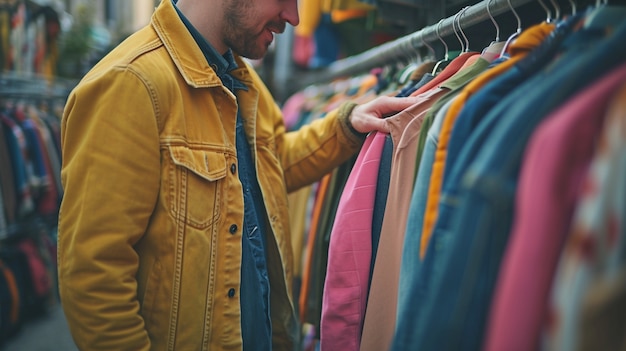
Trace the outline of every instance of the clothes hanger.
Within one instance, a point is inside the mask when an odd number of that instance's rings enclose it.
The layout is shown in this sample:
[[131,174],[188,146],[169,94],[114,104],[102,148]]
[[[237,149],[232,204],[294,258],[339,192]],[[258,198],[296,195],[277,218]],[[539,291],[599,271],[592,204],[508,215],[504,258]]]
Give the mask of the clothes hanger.
[[514,15],[517,21],[517,28],[515,32],[508,38],[503,46],[501,51],[500,53],[500,57],[504,56],[511,42],[520,35],[522,31],[521,20],[518,14],[515,10],[514,8],[511,4],[510,0],[507,0],[507,3],[511,11]]
[[[416,69],[421,65],[422,61],[420,56],[418,51],[413,47],[410,41],[407,41],[401,44],[401,49],[405,56],[407,57],[408,61],[404,68],[400,70],[398,79],[397,80],[398,84],[403,85],[407,83],[413,72]],[[413,52],[417,52],[418,54],[414,57],[410,54]]]
[[490,5],[492,0],[489,0],[487,4],[487,12],[491,21],[496,29],[496,35],[494,40],[486,47],[485,47],[481,53],[481,57],[487,61],[491,62],[500,56],[500,54],[506,42],[500,41],[500,28],[498,24],[494,18],[490,10]]
[[552,23],[553,20],[551,11],[550,10],[547,6],[542,0],[538,0],[539,3],[546,13],[547,17],[546,19],[546,23]]
[[478,61],[481,56],[470,48],[470,42],[461,25],[461,18],[469,8],[469,6],[465,6],[467,7],[462,8],[459,12],[454,18],[460,34],[463,39],[464,43],[462,46],[462,51],[460,55],[466,56],[467,58],[462,65],[457,71],[457,73],[462,72],[466,72],[466,68],[470,67],[474,67],[475,63],[480,62]]
[[[419,38],[421,45],[415,45],[412,40],[410,44],[413,51],[416,53],[417,57],[416,61],[418,64],[411,74],[408,80],[415,82],[419,81],[424,75],[424,74],[432,71],[436,63],[436,54],[434,48],[425,41],[423,37],[425,32],[420,31],[415,39]],[[421,47],[425,47],[429,50],[426,55],[422,55],[421,51],[418,49]]]
[[577,13],[577,6],[574,0],[569,0],[570,5],[572,9],[571,15],[573,16],[574,15]]
[[440,68],[443,69],[450,62],[449,57],[449,51],[448,47],[446,43],[442,38],[439,33],[439,28],[440,24],[445,20],[441,19],[437,24],[435,30],[436,34],[438,38],[444,46],[445,50],[444,58],[436,63],[431,74],[434,76],[435,75],[439,72]]
[[556,1],[554,0],[550,0],[550,1],[554,7],[555,11],[555,15],[554,19],[557,21],[561,20],[561,14],[560,16],[561,11],[560,7]]
[[469,6],[467,6],[460,10],[459,15],[457,20],[457,24],[462,37],[463,37],[465,44],[465,48],[462,52],[469,52],[470,50],[470,44],[468,38],[464,32],[461,26],[460,22],[461,16],[463,16],[465,12],[469,9]]
[[411,40],[406,40],[400,43],[398,47],[398,51],[400,51],[402,57],[406,59],[406,62],[400,62],[398,67],[397,76],[395,80],[399,85],[403,85],[410,82],[411,80],[412,73],[424,63],[424,60],[421,55],[420,52],[413,43],[413,38],[409,39]]
[[423,57],[423,61],[422,65],[415,70],[413,75],[411,76],[411,80],[416,82],[422,79],[422,78],[426,73],[430,73],[433,69],[437,62],[436,58],[436,54],[434,48],[425,41],[423,37],[424,34],[422,30],[419,35],[422,45],[428,49],[428,53]]
[[422,46],[424,46],[428,49],[428,53],[431,55],[427,55],[424,59],[426,61],[432,61],[436,60],[436,54],[434,48],[425,41],[423,37],[424,34],[422,30],[418,33],[420,34],[419,36]]
[[[464,37],[464,34],[461,29],[459,20],[460,16],[465,11],[462,9],[453,16],[452,21],[452,28],[455,35],[460,45],[460,50],[455,50],[449,51],[449,58],[448,58],[450,62],[465,52],[469,46],[467,41],[464,42],[459,33],[461,33]],[[457,32],[457,25],[459,30]]]
[[[424,32],[420,31],[417,36],[412,38],[412,43],[411,45],[416,53],[420,59],[418,60],[421,62],[418,67],[413,70],[409,79],[410,81],[415,83],[419,82],[426,73],[430,73],[433,69],[437,61],[436,58],[436,54],[434,48],[427,43],[423,38]],[[429,51],[424,55],[422,55],[420,48],[425,46]],[[418,38],[421,44],[414,44],[413,40]]]
[[465,52],[465,44],[462,40],[457,31],[456,24],[460,15],[462,11],[461,9],[457,14],[455,14],[453,18],[452,25],[453,31],[456,37],[459,42],[460,46],[460,52]]

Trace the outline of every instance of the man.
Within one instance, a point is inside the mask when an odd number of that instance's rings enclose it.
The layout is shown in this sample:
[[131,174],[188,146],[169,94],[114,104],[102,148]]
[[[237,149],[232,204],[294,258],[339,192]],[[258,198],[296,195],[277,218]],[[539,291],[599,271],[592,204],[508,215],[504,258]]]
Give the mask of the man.
[[83,350],[293,350],[298,334],[290,288],[292,260],[286,193],[317,180],[357,152],[367,131],[387,129],[381,116],[407,108],[413,100],[384,97],[363,105],[348,104],[296,132],[286,133],[279,109],[258,76],[240,57],[261,58],[277,33],[283,32],[286,23],[298,25],[297,0],[164,0],[156,10],[150,24],[123,42],[92,69],[70,95],[63,117],[62,134],[64,198],[60,210],[58,257],[60,296],[75,342]]

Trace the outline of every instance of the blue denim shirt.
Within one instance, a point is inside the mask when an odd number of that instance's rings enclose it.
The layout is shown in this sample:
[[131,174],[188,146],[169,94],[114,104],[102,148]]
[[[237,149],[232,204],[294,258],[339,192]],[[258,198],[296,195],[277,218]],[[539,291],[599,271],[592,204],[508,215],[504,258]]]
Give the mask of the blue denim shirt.
[[[269,281],[266,260],[266,229],[265,208],[262,198],[262,194],[257,180],[255,167],[250,146],[246,137],[241,114],[238,110],[236,125],[236,145],[239,167],[239,177],[243,187],[244,205],[244,227],[242,241],[241,283],[240,291],[241,321],[243,344],[243,350],[272,350],[271,340],[270,299]],[[209,63],[225,86],[234,94],[240,89],[247,90],[246,86],[238,80],[232,77],[229,72],[237,67],[232,52],[228,51],[222,56],[211,46],[177,8],[180,17],[200,47]]]

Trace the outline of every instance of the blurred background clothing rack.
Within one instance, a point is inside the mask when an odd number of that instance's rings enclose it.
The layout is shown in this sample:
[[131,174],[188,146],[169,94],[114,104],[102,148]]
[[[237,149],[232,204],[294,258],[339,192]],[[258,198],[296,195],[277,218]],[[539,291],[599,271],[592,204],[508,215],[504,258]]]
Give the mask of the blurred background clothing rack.
[[74,81],[29,72],[11,71],[0,74],[0,298],[1,309],[0,348],[10,339],[18,335],[23,326],[43,316],[59,307],[56,283],[56,247],[58,210],[62,194],[60,175],[61,158],[60,149],[60,115]]
[[75,84],[74,80],[65,79],[58,77],[50,78],[34,74],[28,74],[13,72],[0,73],[0,98],[5,99],[45,100],[60,100],[63,104]]

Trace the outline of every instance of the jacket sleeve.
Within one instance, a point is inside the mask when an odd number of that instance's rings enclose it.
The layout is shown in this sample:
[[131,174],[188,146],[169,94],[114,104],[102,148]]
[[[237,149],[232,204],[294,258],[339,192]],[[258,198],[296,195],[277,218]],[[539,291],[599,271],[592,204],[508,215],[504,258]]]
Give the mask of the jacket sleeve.
[[267,89],[256,74],[253,69],[250,69],[260,89],[259,111],[270,111],[270,116],[258,116],[258,118],[270,118],[272,122],[277,156],[281,163],[288,192],[294,191],[318,180],[354,155],[360,149],[366,137],[352,129],[348,119],[350,113],[355,104],[347,102],[324,116],[302,127],[296,131],[287,132],[280,109]]
[[61,300],[73,336],[78,348],[86,350],[150,350],[150,342],[140,312],[135,274],[138,268],[138,255],[132,247],[143,235],[157,198],[159,185],[159,149],[158,128],[155,116],[157,110],[146,84],[129,69],[118,68],[95,79],[84,81],[71,94],[64,112],[61,132],[63,157],[62,178],[64,193],[59,219],[58,253],[59,285]]
[[[315,120],[295,131],[285,133],[279,132],[282,137],[278,139],[278,150],[281,155],[288,191],[293,191],[317,181],[353,156],[361,147],[365,138],[353,132],[348,121],[348,117],[351,110],[349,103],[345,103],[340,107],[330,112],[320,119]],[[285,126],[281,126],[278,130],[282,130]]]

